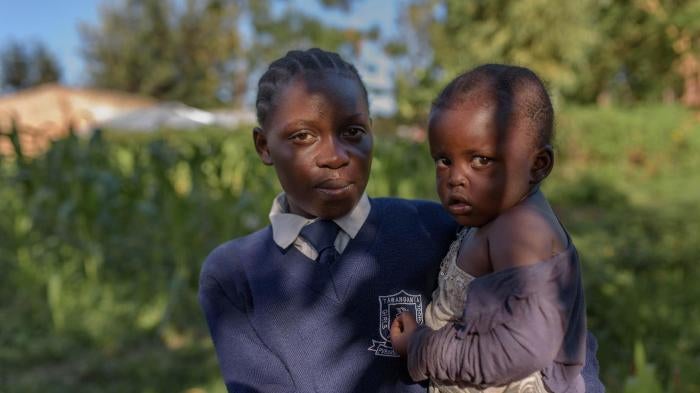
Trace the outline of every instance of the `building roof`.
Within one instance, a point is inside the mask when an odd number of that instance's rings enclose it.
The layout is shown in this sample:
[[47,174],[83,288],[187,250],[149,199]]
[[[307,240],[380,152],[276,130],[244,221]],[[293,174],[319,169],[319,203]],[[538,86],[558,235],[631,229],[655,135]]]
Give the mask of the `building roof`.
[[[28,154],[44,150],[51,141],[66,136],[71,125],[78,135],[88,133],[95,124],[134,110],[154,106],[158,102],[153,99],[131,94],[106,90],[67,87],[57,84],[45,84],[0,97],[0,129],[4,132],[9,130],[13,121],[19,126],[21,143]],[[11,147],[7,138],[0,138],[0,154],[11,152]]]

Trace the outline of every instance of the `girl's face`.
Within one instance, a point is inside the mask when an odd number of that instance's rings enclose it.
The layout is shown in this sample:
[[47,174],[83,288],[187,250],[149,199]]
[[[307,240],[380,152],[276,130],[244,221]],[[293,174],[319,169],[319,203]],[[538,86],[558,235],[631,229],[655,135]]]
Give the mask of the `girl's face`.
[[253,131],[256,148],[263,162],[274,167],[281,185],[286,194],[290,212],[307,217],[336,218],[347,214],[357,203],[365,190],[370,170],[373,144],[368,107],[362,88],[356,80],[330,72],[318,75],[297,77],[284,86],[275,98],[273,108],[262,127]]
[[483,100],[473,98],[451,108],[433,110],[429,124],[429,140],[431,154],[435,161],[437,190],[443,205],[461,225],[479,227],[488,223],[506,209],[513,206],[525,197],[533,186],[532,166],[537,153],[533,146],[532,138],[527,131],[519,130],[517,126],[498,119],[496,105],[485,105]]

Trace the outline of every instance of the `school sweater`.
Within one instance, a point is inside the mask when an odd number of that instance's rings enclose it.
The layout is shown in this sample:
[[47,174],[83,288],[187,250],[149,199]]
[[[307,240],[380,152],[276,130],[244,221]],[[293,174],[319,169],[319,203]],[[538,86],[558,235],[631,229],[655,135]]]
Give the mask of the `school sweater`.
[[426,382],[414,383],[409,376],[404,362],[393,349],[389,340],[389,326],[396,314],[412,310],[421,324],[424,310],[435,287],[439,264],[456,232],[457,226],[439,205],[431,202],[381,198],[371,200],[371,211],[365,223],[331,268],[335,289],[317,265],[294,247],[281,248],[273,240],[270,226],[245,237],[230,241],[216,248],[207,258],[201,272],[199,297],[213,340],[226,386],[230,392],[426,392]]

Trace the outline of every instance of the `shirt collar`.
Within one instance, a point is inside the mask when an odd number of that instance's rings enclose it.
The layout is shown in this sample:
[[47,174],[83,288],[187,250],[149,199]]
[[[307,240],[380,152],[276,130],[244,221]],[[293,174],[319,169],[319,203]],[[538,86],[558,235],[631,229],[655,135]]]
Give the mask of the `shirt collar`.
[[[296,239],[304,226],[316,220],[318,218],[309,219],[296,214],[290,213],[285,193],[281,192],[274,200],[269,215],[273,233],[273,239],[278,246],[285,249],[291,245]],[[351,238],[355,238],[369,215],[371,209],[371,205],[367,195],[364,192],[356,206],[349,213],[344,216],[334,219],[335,223]]]

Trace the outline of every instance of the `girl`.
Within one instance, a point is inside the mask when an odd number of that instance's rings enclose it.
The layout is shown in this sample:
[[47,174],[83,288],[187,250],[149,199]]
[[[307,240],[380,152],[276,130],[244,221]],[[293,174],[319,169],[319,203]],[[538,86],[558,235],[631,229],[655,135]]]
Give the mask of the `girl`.
[[[429,120],[429,144],[436,168],[437,190],[443,206],[463,228],[443,259],[438,286],[425,313],[426,326],[418,326],[412,315],[404,312],[393,321],[391,329],[392,342],[397,352],[408,355],[408,370],[414,381],[431,377],[431,392],[585,392],[581,371],[586,359],[586,316],[578,257],[571,239],[559,222],[539,187],[552,168],[553,108],[543,84],[533,72],[525,68],[502,65],[483,65],[459,76],[447,86],[434,103]],[[603,385],[590,382],[589,391],[599,391]]]
[[200,278],[199,297],[210,331],[226,386],[230,392],[349,392],[425,393],[425,385],[413,382],[389,341],[389,323],[401,306],[421,314],[434,287],[439,262],[454,236],[456,225],[437,203],[368,197],[365,192],[371,166],[373,141],[366,89],[355,68],[335,54],[318,49],[303,51],[292,51],[271,64],[259,81],[256,105],[259,125],[253,131],[253,142],[262,163],[273,167],[283,191],[271,204],[270,225],[246,236],[228,241],[213,251],[205,261]]

